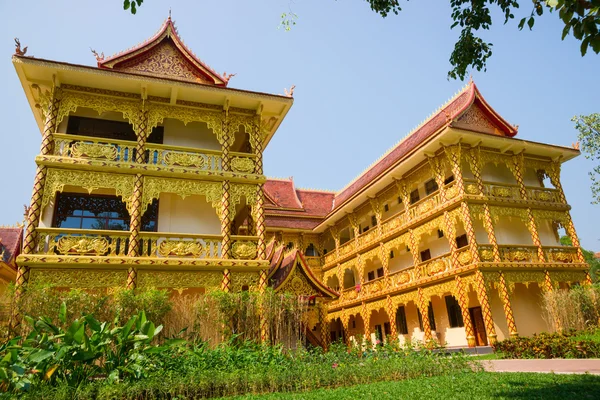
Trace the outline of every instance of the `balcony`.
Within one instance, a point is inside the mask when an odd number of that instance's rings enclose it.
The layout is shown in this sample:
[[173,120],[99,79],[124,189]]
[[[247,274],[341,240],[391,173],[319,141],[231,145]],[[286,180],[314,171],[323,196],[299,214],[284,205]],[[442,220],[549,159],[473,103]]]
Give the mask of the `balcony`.
[[[569,246],[542,246],[544,253],[545,261],[540,261],[538,254],[538,247],[531,245],[499,245],[498,248],[500,255],[501,262],[518,263],[538,263],[542,262],[553,263],[575,263],[579,262],[577,256],[577,248]],[[479,251],[481,260],[485,262],[493,262],[493,249],[491,245],[479,245]]]
[[452,265],[450,257],[450,252],[443,254],[425,261],[417,265],[417,269],[421,272],[420,273],[421,278],[431,277],[442,273],[452,269]]
[[[121,163],[135,163],[136,142],[65,134],[54,134],[54,156],[72,159],[81,159],[114,163],[116,167]],[[222,153],[219,151],[148,143],[145,148],[145,155],[143,165],[152,166],[158,169],[179,169],[183,172],[218,172],[223,170],[221,162]],[[255,165],[255,154],[230,152],[230,160],[231,171],[244,174],[253,174]]]
[[[116,257],[126,257],[129,243],[130,231],[69,229],[65,228],[37,228],[38,235],[39,235],[36,254],[41,255]],[[140,239],[139,258],[164,258],[223,259],[221,248],[222,235],[203,235],[157,232],[140,232]],[[232,236],[232,242],[231,255],[233,259],[242,260],[252,260],[256,258],[256,247],[258,238],[254,236]]]
[[[484,191],[483,195],[493,200],[506,201],[522,201],[518,184],[508,184],[483,181]],[[558,190],[551,188],[536,187],[530,186],[525,186],[528,201],[533,201],[545,203],[562,203]],[[469,195],[480,195],[478,186],[474,180],[465,179],[465,193]]]

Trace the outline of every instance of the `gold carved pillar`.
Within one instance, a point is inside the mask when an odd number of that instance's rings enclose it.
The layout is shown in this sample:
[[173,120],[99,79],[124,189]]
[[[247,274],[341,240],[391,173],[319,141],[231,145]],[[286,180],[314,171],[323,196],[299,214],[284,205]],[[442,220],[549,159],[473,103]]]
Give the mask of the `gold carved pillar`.
[[357,270],[359,277],[359,283],[361,286],[361,291],[364,280],[364,269],[365,263],[363,258],[361,254],[359,252],[356,256],[356,260]]
[[389,289],[390,287],[390,282],[388,278],[389,274],[389,251],[385,245],[384,243],[380,243],[379,250],[379,256],[384,272],[384,279],[386,288]]
[[419,253],[418,249],[419,249],[416,236],[413,230],[409,228],[408,232],[409,234],[408,238],[409,244],[409,249],[412,255],[415,272],[415,278],[420,280],[421,276],[421,272],[418,266],[421,262]]
[[372,210],[375,215],[377,223],[377,229],[378,237],[381,238],[383,232],[382,231],[382,215],[383,217],[381,202],[376,198],[369,198],[369,200]]
[[327,351],[329,344],[329,322],[327,316],[327,306],[321,302],[319,305],[319,316],[321,339],[323,350]]
[[444,215],[445,235],[448,241],[451,255],[451,261],[453,270],[461,266],[458,260],[457,245],[455,237],[456,237],[456,230],[454,225],[454,221],[448,211],[444,211]]
[[339,258],[340,237],[340,234],[338,228],[334,225],[329,228],[330,234],[331,234],[334,241],[335,247],[335,251],[336,259]]
[[468,296],[463,279],[459,276],[456,276],[455,280],[456,284],[456,290],[457,298],[461,311],[463,319],[467,341],[469,347],[476,347],[476,339],[474,334],[474,330],[468,307]]
[[225,292],[230,292],[231,290],[231,272],[228,268],[223,270],[223,275],[221,283],[221,290]]
[[[222,180],[222,196],[220,217],[221,225],[221,234],[222,238],[221,247],[221,252],[222,258],[227,259],[230,257],[231,247],[232,243],[231,242],[232,227],[231,212],[230,208],[232,207],[230,190],[231,186],[229,179]],[[221,167],[223,172],[226,173],[230,171],[230,148],[234,140],[234,136],[230,130],[231,127],[229,122],[228,111],[226,108],[223,112],[222,129],[220,141],[221,147]]]
[[497,263],[501,261],[497,240],[492,220],[491,212],[489,206],[486,201],[482,206],[483,220],[483,224],[487,234],[489,242],[492,246],[493,257],[493,261]]
[[268,322],[265,316],[266,312],[266,300],[265,296],[268,282],[267,281],[267,271],[262,269],[259,273],[259,285],[258,285],[260,297],[260,328],[261,342],[266,343],[268,340]]
[[[127,255],[129,257],[136,257],[140,256],[140,236],[142,216],[143,178],[143,174],[136,174],[134,184],[134,188],[132,196],[130,210],[130,230],[129,245]],[[144,164],[146,160],[145,149],[146,145],[146,141],[150,133],[148,125],[148,115],[142,104],[142,108],[139,113],[139,119],[138,123],[134,128],[137,139],[134,162],[138,164]],[[128,268],[127,281],[127,289],[134,290],[137,286],[137,268],[133,266]]]
[[475,273],[475,279],[477,295],[480,303],[484,320],[484,324],[486,329],[487,336],[489,339],[489,344],[494,345],[497,341],[497,337],[494,324],[491,310],[489,302],[489,298],[487,289],[483,274],[481,271],[477,270]]
[[344,340],[347,346],[350,347],[349,321],[350,317],[347,311],[346,310],[342,310],[341,316],[340,318],[342,325]]
[[475,232],[472,219],[469,208],[466,202],[462,201],[461,204],[461,212],[464,226],[467,236],[469,244],[469,248],[474,262],[480,262],[480,257],[479,255]]
[[579,262],[584,263],[586,262],[580,244],[571,216],[569,211],[565,211],[565,225],[564,227],[568,236],[571,238],[572,245],[577,248],[577,257]]
[[513,174],[517,182],[520,194],[521,199],[527,200],[527,191],[525,187],[523,177],[525,169],[524,157],[523,153],[512,155],[512,157],[507,161],[507,166]]
[[445,153],[448,158],[452,172],[454,176],[458,190],[458,196],[463,196],[465,188],[464,187],[464,182],[462,173],[461,162],[461,144],[450,146],[444,148]]
[[351,212],[353,213],[348,214],[348,219],[353,232],[355,242],[358,246],[358,238],[360,234],[360,229],[357,216],[355,212]]
[[424,340],[425,344],[430,344],[432,340],[432,333],[430,324],[428,311],[429,299],[425,299],[425,296],[422,288],[418,288],[418,307],[421,314],[424,334]]
[[370,327],[371,312],[367,307],[365,302],[362,302],[361,313],[364,325],[364,336],[367,346],[372,346],[371,332]]
[[[258,236],[257,251],[257,256],[259,260],[264,260],[266,256],[265,254],[266,248],[266,238],[265,240],[266,231],[264,209],[264,192],[263,190],[264,184],[257,184],[257,199],[255,216],[256,222],[256,230],[255,234]],[[255,159],[255,168],[254,173],[257,175],[263,175],[263,141],[262,141],[260,116],[255,117],[254,134],[256,138],[254,145]]]
[[557,189],[560,200],[562,203],[566,204],[566,197],[560,179],[561,165],[559,161],[552,161],[546,173],[550,179],[553,186]]
[[431,167],[434,174],[434,178],[439,189],[440,196],[440,200],[443,204],[446,200],[446,192],[444,182],[445,178],[444,174],[444,170],[441,158],[436,156],[432,157],[428,157],[428,161]]
[[[31,254],[35,252],[37,243],[37,234],[36,230],[38,226],[42,211],[42,201],[47,172],[47,167],[44,165],[37,165],[30,204],[27,210],[26,224],[23,242],[23,254]],[[40,109],[44,118],[44,124],[40,149],[40,155],[43,156],[52,154],[54,145],[53,135],[56,131],[57,127],[57,118],[60,102],[62,98],[62,93],[61,89],[57,87],[53,87],[52,92],[46,91],[44,94],[39,87],[34,85],[33,88],[38,89],[40,105]],[[14,303],[12,308],[9,329],[11,333],[17,333],[21,323],[22,316],[19,309],[19,304],[24,292],[25,286],[29,282],[30,268],[26,265],[20,265],[17,271],[15,284]]]
[[471,149],[466,153],[466,158],[469,164],[469,166],[474,177],[475,178],[478,191],[478,194],[481,195],[485,193],[485,188],[483,182],[482,175],[482,171],[483,165],[481,157],[481,151],[479,146]]
[[498,289],[499,295],[502,301],[507,324],[510,336],[514,337],[518,336],[518,333],[512,309],[509,290],[508,290],[503,272],[499,271]]
[[532,211],[530,208],[527,208],[527,226],[532,238],[533,243],[537,248],[537,254],[539,262],[545,262],[545,257],[544,252],[541,241],[539,235],[536,221]]
[[398,341],[398,336],[396,324],[396,309],[392,300],[389,294],[386,299],[385,310],[388,316],[390,324],[390,331],[391,341]]

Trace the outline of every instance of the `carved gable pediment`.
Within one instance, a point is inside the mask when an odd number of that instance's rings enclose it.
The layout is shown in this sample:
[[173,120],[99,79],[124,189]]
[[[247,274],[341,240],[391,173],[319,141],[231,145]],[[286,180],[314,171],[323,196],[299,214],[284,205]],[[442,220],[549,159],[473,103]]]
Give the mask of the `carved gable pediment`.
[[170,39],[165,39],[153,48],[139,56],[114,67],[113,69],[128,72],[141,73],[158,77],[178,79],[201,83],[213,83],[204,75],[198,72],[196,68],[185,58]]
[[452,125],[455,127],[480,132],[499,135],[503,135],[501,130],[499,128],[486,114],[477,104],[472,104]]

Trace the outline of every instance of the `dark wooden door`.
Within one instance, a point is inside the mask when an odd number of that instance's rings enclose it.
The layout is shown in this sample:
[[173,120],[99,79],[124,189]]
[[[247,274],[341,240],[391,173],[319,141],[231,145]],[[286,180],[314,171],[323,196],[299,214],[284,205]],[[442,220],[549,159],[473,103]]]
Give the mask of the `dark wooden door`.
[[484,321],[482,313],[481,307],[475,307],[469,309],[470,314],[476,340],[476,346],[486,346],[488,343],[487,338]]

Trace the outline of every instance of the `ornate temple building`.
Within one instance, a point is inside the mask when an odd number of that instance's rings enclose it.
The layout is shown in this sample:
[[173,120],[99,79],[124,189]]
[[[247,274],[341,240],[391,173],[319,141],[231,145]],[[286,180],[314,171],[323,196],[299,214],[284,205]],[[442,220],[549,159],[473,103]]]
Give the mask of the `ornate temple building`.
[[[283,96],[229,88],[230,75],[217,73],[185,47],[170,17],[155,36],[133,48],[110,57],[95,53],[98,65],[92,67],[29,57],[19,45],[12,60],[41,133],[41,145],[21,253],[17,258],[16,295],[20,296],[27,282],[43,281],[60,287],[105,288],[119,286],[168,288],[176,295],[212,291],[274,290],[290,292],[318,305],[309,330],[313,341],[326,347],[332,340],[366,340],[437,341],[452,346],[486,345],[511,336],[549,330],[539,304],[543,292],[591,282],[560,181],[561,164],[580,154],[576,149],[516,139],[517,131],[486,102],[473,81],[340,192],[298,189],[292,181],[264,177],[262,153],[293,104],[293,88]],[[559,238],[563,231],[572,239],[573,247],[560,246]]]

